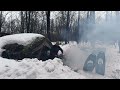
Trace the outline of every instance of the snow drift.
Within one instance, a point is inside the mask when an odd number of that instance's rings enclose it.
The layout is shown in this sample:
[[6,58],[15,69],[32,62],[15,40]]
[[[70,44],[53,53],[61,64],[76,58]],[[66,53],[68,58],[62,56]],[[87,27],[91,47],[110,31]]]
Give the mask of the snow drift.
[[80,74],[73,71],[67,66],[63,66],[63,64],[61,60],[57,58],[53,59],[55,60],[50,60],[43,62],[44,61],[39,61],[39,60],[35,58],[36,59],[23,59],[22,61],[18,62],[17,62],[13,60],[9,60],[1,58],[0,59],[0,78],[3,79],[64,79],[62,78],[67,79],[85,79],[86,77],[82,75],[80,75]]

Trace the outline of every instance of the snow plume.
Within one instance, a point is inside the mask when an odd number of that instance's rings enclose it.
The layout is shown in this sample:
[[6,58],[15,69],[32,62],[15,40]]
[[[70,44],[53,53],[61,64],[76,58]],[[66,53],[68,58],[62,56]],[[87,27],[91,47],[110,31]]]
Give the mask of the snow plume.
[[86,45],[81,48],[82,47],[79,47],[83,45],[78,46],[80,45],[77,45],[75,42],[74,44],[70,43],[72,44],[67,44],[66,47],[63,47],[65,58],[65,60],[63,60],[63,63],[71,68],[73,68],[71,69],[76,71],[77,70],[82,70],[83,68],[84,63],[87,58],[87,56],[88,56],[90,51],[88,49],[88,52],[84,51],[86,50],[81,50],[85,48],[84,47],[86,48],[89,47],[89,44]]
[[[74,44],[69,46],[69,49],[67,49],[65,55],[66,61],[64,61],[64,64],[69,66],[70,67],[74,70],[78,70],[81,69],[82,71],[84,63],[87,58],[93,51],[93,50],[106,49],[104,50],[108,51],[106,50],[108,46],[107,45],[112,43],[112,44],[116,42],[120,39],[120,23],[116,16],[112,16],[112,18],[107,21],[102,21],[101,23],[91,24],[89,20],[89,24],[88,22],[87,27],[84,27],[84,32],[83,37],[85,37],[85,35],[88,40],[88,42],[84,42],[78,43],[81,45]],[[94,45],[94,47],[90,47],[92,46]]]
[[100,77],[98,75],[100,74],[96,74],[95,70],[94,68],[93,72],[89,73],[90,72],[84,72],[83,69],[84,64],[88,56],[93,52],[94,48],[92,48],[89,42],[88,43],[72,44],[73,43],[69,44],[68,44],[63,47],[62,47],[64,51],[65,57],[67,59],[63,60],[63,64],[69,66],[72,70],[76,71],[81,74],[89,78],[101,78],[102,79],[107,77],[112,78],[118,78],[116,79],[120,78],[120,54],[118,53],[118,49],[114,47],[111,45],[103,45],[95,44],[95,48],[98,49],[103,48],[101,47],[105,47],[106,49],[105,54],[106,62],[105,71],[105,75],[103,76],[100,75]]
[[[113,42],[115,42],[120,39],[120,25],[119,27],[120,23],[119,20],[116,19],[119,17],[114,16],[112,17],[111,18],[111,19],[107,21],[104,21],[98,24],[98,23],[95,24],[93,29],[90,31],[90,29],[88,34],[87,32],[87,39],[92,42],[101,41],[105,43],[108,43],[112,41]],[[89,27],[88,28],[89,30]]]

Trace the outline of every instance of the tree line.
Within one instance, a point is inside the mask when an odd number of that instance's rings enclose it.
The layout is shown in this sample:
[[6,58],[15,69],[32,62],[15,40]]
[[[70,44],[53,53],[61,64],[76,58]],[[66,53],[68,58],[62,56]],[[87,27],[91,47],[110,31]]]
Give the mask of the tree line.
[[[87,39],[86,35],[89,34],[94,26],[95,22],[96,22],[95,15],[95,11],[17,11],[18,12],[16,15],[16,11],[9,11],[10,12],[4,11],[0,11],[0,33],[3,32],[12,34],[21,33],[37,33],[42,34],[47,37],[52,41],[64,41],[65,43],[69,43],[69,41],[77,41],[78,43],[81,41],[87,41]],[[108,16],[107,15],[108,13],[106,12],[106,20]],[[117,15],[120,13],[116,12],[116,16]]]

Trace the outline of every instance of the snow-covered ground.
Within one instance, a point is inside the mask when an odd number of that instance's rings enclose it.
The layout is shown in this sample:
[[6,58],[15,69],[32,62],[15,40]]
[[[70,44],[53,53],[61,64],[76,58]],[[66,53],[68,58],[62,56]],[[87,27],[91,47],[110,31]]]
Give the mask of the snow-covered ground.
[[[117,44],[116,46],[113,45],[96,43],[94,47],[92,47],[90,43],[84,43],[76,44],[75,42],[71,42],[70,44],[65,45],[61,45],[62,49],[63,47],[65,58],[67,59],[63,60],[56,58],[52,60],[48,59],[50,60],[44,61],[44,62],[35,58],[32,59],[26,58],[18,62],[18,61],[7,59],[0,57],[0,79],[117,79],[115,78],[119,79],[120,77],[120,53],[118,53],[118,48]],[[92,51],[98,49],[102,49],[100,48],[105,48],[106,64],[105,71],[105,75],[103,76],[95,73],[95,71],[91,72],[92,73],[83,71],[83,66],[85,61],[89,55]],[[30,33],[28,37],[32,37],[28,39],[26,35],[23,35],[22,40],[18,36],[14,36],[14,40],[12,41],[11,40],[10,38],[5,37],[1,37],[0,40],[2,40],[4,41],[1,41],[0,46],[2,46],[7,43],[10,42],[15,42],[17,41],[19,43],[24,41],[24,45],[26,40],[31,40],[31,38],[38,36],[37,34],[33,36],[32,33],[30,36]],[[13,36],[10,37],[13,38]]]
[[[66,46],[68,48],[66,49],[65,47],[66,52],[65,50],[66,61],[63,61],[65,65],[67,65],[73,70],[74,70],[88,78],[99,79],[114,78],[115,80],[115,78],[119,79],[120,77],[120,53],[118,53],[118,48],[117,44],[113,45],[104,44],[96,43],[94,48],[92,47],[90,43],[82,43],[77,45],[76,43],[72,43]],[[84,72],[83,70],[83,66],[85,62],[85,61],[90,54],[95,50],[99,49],[103,49],[101,48],[105,48],[106,63],[105,70],[105,74],[104,76],[96,74],[94,70],[92,73],[88,72]]]
[[56,58],[53,60],[49,60],[44,62],[40,61],[37,59],[24,59],[20,62],[17,62],[13,60],[9,60],[1,58],[0,59],[0,78],[3,79],[64,79],[62,78],[67,79],[79,79],[86,78],[86,77],[82,75],[78,75],[80,74],[73,71],[67,66],[63,66],[63,64],[60,59]]

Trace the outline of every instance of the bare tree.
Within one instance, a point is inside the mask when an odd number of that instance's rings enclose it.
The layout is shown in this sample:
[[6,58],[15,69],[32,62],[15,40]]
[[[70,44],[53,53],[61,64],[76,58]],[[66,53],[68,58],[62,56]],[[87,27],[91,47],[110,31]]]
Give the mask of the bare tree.
[[70,21],[70,13],[71,12],[67,11],[67,16],[66,29],[66,37],[65,44],[69,43],[69,39],[70,31],[69,25]]
[[30,31],[30,15],[31,11],[25,11],[25,14],[26,18],[25,16],[26,24],[26,32],[29,33]]
[[[84,14],[80,12],[77,14],[76,13],[78,12],[74,11],[56,11],[57,13],[53,19],[53,16],[50,20],[51,11],[20,11],[19,13],[19,17],[18,17],[14,19],[14,16],[12,19],[14,20],[9,19],[12,21],[7,21],[5,22],[6,28],[6,32],[7,30],[13,33],[19,32],[22,33],[26,33],[24,32],[31,33],[38,33],[42,34],[46,36],[51,40],[53,41],[54,38],[55,42],[57,40],[62,40],[66,43],[67,43],[71,40],[75,39],[77,36],[77,43],[79,38],[80,40],[81,36],[85,36],[82,34],[87,34],[88,30],[86,30],[91,28],[86,28],[88,24],[89,24],[91,20],[94,22],[95,22],[95,17],[94,15],[95,11],[84,11]],[[17,12],[13,12],[10,16],[11,18],[13,14]],[[76,18],[76,15],[79,15],[77,17],[79,18]],[[86,22],[85,24],[85,20],[86,18]],[[5,15],[1,14],[3,15],[2,17]],[[5,31],[5,28],[4,29]]]
[[8,13],[6,13],[3,17],[3,11],[0,11],[0,33],[2,30],[2,28],[5,22],[5,19]]
[[[77,39],[77,43],[79,43],[79,39],[81,39],[82,34],[81,36],[82,32],[80,30],[80,11],[78,11],[78,28],[76,33]],[[79,34],[80,32],[80,36]]]
[[24,26],[25,22],[25,16],[23,11],[20,12],[21,22],[21,28],[20,32],[23,33],[24,33],[25,25]]
[[2,19],[3,15],[2,14],[2,10],[0,13],[0,31],[1,33],[2,23]]
[[95,24],[95,11],[90,11],[90,22],[93,24]]
[[87,15],[86,22],[88,24],[90,20],[90,11],[87,11]]
[[26,11],[26,25],[27,33],[31,32],[30,31],[30,17],[31,11]]
[[49,39],[50,40],[51,40],[50,33],[50,11],[46,11],[47,23],[47,36]]

